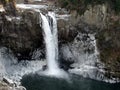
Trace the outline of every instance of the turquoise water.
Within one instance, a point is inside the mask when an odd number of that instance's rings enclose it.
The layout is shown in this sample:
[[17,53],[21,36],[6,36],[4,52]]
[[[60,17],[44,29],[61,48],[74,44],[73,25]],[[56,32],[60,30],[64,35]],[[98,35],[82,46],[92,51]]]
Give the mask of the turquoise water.
[[34,75],[30,75],[24,76],[22,80],[20,81],[22,81],[22,85],[26,87],[27,90],[120,90],[120,83],[114,84],[107,83],[94,80],[84,78],[79,76],[73,75],[70,76],[71,80],[69,81],[68,81],[61,79],[53,78],[44,76],[40,76],[36,74]]

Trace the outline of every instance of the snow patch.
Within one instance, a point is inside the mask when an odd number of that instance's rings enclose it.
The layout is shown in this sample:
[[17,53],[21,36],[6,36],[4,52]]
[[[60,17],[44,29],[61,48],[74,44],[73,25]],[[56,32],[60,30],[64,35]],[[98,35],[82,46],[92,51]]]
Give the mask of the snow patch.
[[44,65],[46,65],[45,59],[44,61],[42,60],[39,61],[39,60],[30,61],[26,60],[21,60],[23,61],[19,62],[18,61],[14,56],[11,51],[10,51],[6,48],[0,48],[0,78],[1,78],[5,77],[10,79],[19,84],[20,83],[20,79],[21,80],[23,75],[31,73],[35,73],[37,71],[41,70]]

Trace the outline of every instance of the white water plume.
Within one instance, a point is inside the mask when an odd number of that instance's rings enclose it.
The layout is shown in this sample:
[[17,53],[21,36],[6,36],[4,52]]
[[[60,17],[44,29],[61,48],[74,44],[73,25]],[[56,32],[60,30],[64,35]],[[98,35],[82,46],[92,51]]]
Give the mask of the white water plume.
[[48,67],[46,71],[45,70],[45,74],[52,76],[59,77],[59,78],[68,77],[66,72],[59,68],[58,61],[58,42],[57,23],[55,16],[56,15],[52,12],[50,12],[49,11],[48,16],[50,19],[47,19],[47,17],[40,13],[42,20],[42,26],[44,34],[44,38],[46,47],[46,51],[47,67]]

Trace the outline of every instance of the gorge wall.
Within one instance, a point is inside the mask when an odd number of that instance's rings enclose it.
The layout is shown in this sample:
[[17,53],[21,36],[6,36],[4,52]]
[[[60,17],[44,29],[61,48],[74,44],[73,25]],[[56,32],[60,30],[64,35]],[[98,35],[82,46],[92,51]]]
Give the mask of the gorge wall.
[[[66,70],[68,70],[71,72],[76,73],[81,75],[85,74],[85,77],[88,77],[104,81],[110,79],[115,81],[115,82],[119,81],[120,77],[120,70],[118,69],[120,66],[120,35],[119,37],[120,31],[120,16],[115,14],[114,10],[112,10],[108,4],[100,4],[102,5],[97,5],[93,6],[93,7],[89,5],[87,10],[81,15],[80,15],[74,10],[70,11],[70,12],[65,10],[58,7],[54,7],[50,5],[48,5],[47,9],[40,8],[41,12],[45,14],[46,12],[50,11],[54,11],[56,14],[58,25],[59,46],[60,54],[59,56],[60,58],[59,62],[61,63],[60,66]],[[45,57],[44,42],[42,33],[42,29],[39,22],[39,13],[34,10],[30,9],[22,9],[18,8],[18,14],[16,17],[9,15],[4,12],[0,12],[0,46],[2,47],[6,47],[12,50],[16,57],[20,60],[29,60],[34,59],[36,58],[32,57],[34,53],[33,52],[41,50],[42,54],[37,58],[43,58]],[[96,73],[93,76],[92,73]]]

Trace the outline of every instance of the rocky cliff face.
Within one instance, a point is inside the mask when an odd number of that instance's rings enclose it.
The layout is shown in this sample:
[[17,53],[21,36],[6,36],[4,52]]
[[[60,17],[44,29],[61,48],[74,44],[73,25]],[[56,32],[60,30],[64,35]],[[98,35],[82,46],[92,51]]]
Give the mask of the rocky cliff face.
[[[90,6],[88,8],[83,15],[78,15],[76,11],[72,11],[70,12],[66,11],[63,9],[51,6],[46,9],[42,10],[44,14],[49,11],[55,11],[58,22],[58,28],[60,51],[60,57],[61,67],[67,70],[71,68],[70,72],[77,73],[81,75],[85,75],[87,77],[94,78],[99,77],[96,79],[106,79],[103,75],[106,75],[107,79],[113,79],[115,78],[115,82],[116,81],[120,79],[120,72],[118,69],[120,66],[120,35],[119,37],[120,31],[120,18],[119,16],[114,14],[114,13],[107,4],[104,4],[100,5],[95,5],[94,7]],[[39,21],[39,13],[34,10],[29,9],[24,11],[22,8],[17,17],[15,17],[7,15],[3,12],[0,13],[0,20],[1,18],[0,27],[0,45],[11,49],[14,53],[20,60],[25,59],[29,59],[33,58],[31,53],[38,48],[40,49],[44,49],[44,43],[42,34],[42,30]],[[97,73],[94,75],[93,77],[93,73]],[[89,73],[85,73],[88,72],[89,70]],[[99,53],[96,52],[98,51]]]
[[111,23],[115,25],[111,25],[109,29],[105,29],[100,31],[97,35],[96,37],[98,40],[97,46],[98,46],[100,53],[100,59],[105,65],[106,76],[110,78],[114,77],[114,78],[118,77],[116,78],[120,78],[120,72],[118,68],[120,67],[120,35],[119,37],[120,31],[120,27],[119,29],[120,24],[118,24],[118,23],[120,20],[120,19],[116,19],[119,21],[116,21],[117,23],[113,22],[115,23]]
[[[36,11],[31,9],[22,9],[18,12],[18,16],[14,17],[16,16],[7,15],[6,13],[2,12],[0,13],[0,17],[1,21],[0,28],[0,46],[4,46],[11,49],[18,58],[19,59],[21,60],[26,59],[31,59],[31,54],[29,54],[38,48],[44,48],[43,44],[44,42],[43,38],[42,31],[40,24],[39,17],[39,12]],[[58,14],[58,22],[59,36],[60,42],[68,42],[72,41],[77,34],[76,28],[70,24],[68,24],[68,21],[70,20],[66,20],[62,19],[65,17],[63,16],[59,16]],[[48,10],[43,10],[43,13],[46,13],[47,11]],[[67,19],[70,16],[66,16]],[[63,18],[59,18],[62,17],[63,17]]]
[[[78,15],[76,11],[71,11],[71,16],[70,20],[71,20],[73,26],[77,29],[78,35],[74,40],[72,43],[68,43],[68,44],[62,47],[62,49],[64,53],[62,57],[70,62],[74,63],[71,68],[75,67],[77,69],[72,69],[69,71],[76,73],[80,75],[83,75],[89,77],[99,79],[100,79],[101,76],[101,81],[103,78],[103,80],[108,79],[115,80],[116,83],[120,78],[120,72],[118,68],[120,67],[120,47],[120,35],[119,37],[120,30],[119,25],[120,27],[120,16],[115,14],[113,10],[110,8],[108,4],[103,4],[101,5],[97,5],[93,7],[89,6],[88,10],[85,11],[83,15]],[[91,44],[92,40],[90,34],[95,35],[95,38],[98,52],[99,52],[98,56],[97,58],[95,54],[95,49],[94,44]],[[90,69],[91,65],[96,67],[99,69],[92,69],[95,75],[96,76],[91,76],[91,72],[89,68],[89,70],[85,67],[87,64]],[[98,62],[97,59],[94,63],[94,65],[92,65],[95,58],[96,59],[98,58]],[[90,73],[85,74],[86,70],[90,71],[88,72]],[[90,55],[92,58],[92,60],[89,57]],[[90,59],[92,61],[91,64],[90,63]],[[104,71],[99,71],[99,70],[103,70]],[[91,56],[92,54],[95,56]],[[102,76],[103,74],[105,77]],[[86,56],[88,58],[86,59]],[[88,59],[89,59],[88,61],[86,60]],[[90,39],[90,43],[89,41]],[[87,56],[85,55],[89,55]],[[85,68],[85,72],[84,70]],[[93,40],[94,42],[94,39]]]
[[1,46],[5,46],[13,50],[14,52],[18,57],[20,56],[27,58],[25,57],[30,55],[28,54],[36,48],[40,47],[43,40],[42,39],[42,31],[40,27],[38,19],[39,13],[34,13],[34,11],[31,11],[27,10],[29,11],[25,11],[21,13],[20,14],[20,15],[16,17],[4,14],[5,13],[1,13],[1,21],[0,28],[1,28],[0,32],[1,42],[0,41],[1,45]]

